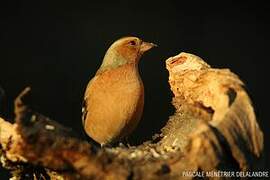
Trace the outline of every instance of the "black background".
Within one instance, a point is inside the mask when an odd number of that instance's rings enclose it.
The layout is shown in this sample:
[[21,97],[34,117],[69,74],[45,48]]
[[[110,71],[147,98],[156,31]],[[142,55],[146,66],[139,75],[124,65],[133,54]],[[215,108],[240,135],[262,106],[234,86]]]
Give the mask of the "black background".
[[[0,84],[6,91],[7,99],[2,110],[4,116],[12,118],[13,99],[26,86],[32,86],[34,104],[34,109],[74,129],[78,134],[82,134],[80,115],[82,98],[86,84],[98,68],[107,49],[112,42],[121,37],[131,35],[140,37],[145,40],[156,43],[160,46],[144,55],[140,63],[140,71],[145,85],[146,95],[146,101],[143,119],[135,133],[131,138],[131,142],[139,143],[143,140],[148,139],[162,126],[173,111],[170,101],[171,95],[167,82],[168,74],[165,68],[165,59],[183,51],[192,53],[201,57],[214,67],[223,68],[230,68],[233,72],[237,73],[246,84],[255,107],[259,123],[265,134],[266,152],[269,152],[269,130],[268,95],[269,71],[267,66],[269,59],[269,20],[266,12],[270,10],[266,4],[257,2],[249,3],[232,3],[228,1],[224,2],[208,3],[204,1],[197,1],[181,2],[169,0],[167,1],[147,1],[143,2],[137,1],[112,1],[107,3],[99,1],[80,1],[64,2],[56,1],[52,2],[44,1],[7,1],[5,5],[1,1],[0,42],[1,49],[0,58]],[[1,171],[1,177],[7,176]]]

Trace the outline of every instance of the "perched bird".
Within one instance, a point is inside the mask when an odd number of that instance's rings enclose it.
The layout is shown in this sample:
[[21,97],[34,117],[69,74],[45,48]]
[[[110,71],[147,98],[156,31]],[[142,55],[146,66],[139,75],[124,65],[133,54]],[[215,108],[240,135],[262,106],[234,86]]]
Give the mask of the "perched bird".
[[85,132],[94,140],[103,146],[118,141],[127,136],[135,129],[142,115],[144,103],[144,87],[138,71],[138,63],[142,54],[157,45],[151,43],[145,42],[136,37],[124,37],[114,42],[107,51],[100,67],[93,78],[89,82],[85,92],[82,113],[82,119]]

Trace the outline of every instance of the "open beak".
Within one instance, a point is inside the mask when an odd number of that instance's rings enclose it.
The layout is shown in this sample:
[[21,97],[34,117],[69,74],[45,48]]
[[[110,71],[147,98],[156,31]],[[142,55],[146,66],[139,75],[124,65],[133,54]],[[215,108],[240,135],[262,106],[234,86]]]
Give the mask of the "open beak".
[[146,42],[142,42],[140,48],[140,53],[143,53],[149,50],[154,47],[157,47],[157,45],[153,43]]

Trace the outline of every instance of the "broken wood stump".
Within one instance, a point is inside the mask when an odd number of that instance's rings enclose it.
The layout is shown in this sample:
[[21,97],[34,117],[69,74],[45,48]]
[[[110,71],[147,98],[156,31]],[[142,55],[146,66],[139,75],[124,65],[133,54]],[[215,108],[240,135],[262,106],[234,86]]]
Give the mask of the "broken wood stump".
[[228,69],[218,69],[212,68],[200,58],[194,55],[186,53],[182,53],[166,60],[166,67],[169,72],[169,83],[174,96],[172,102],[175,108],[175,113],[168,120],[166,125],[150,140],[140,145],[128,147],[120,146],[109,148],[99,149],[75,136],[70,128],[67,128],[43,115],[32,110],[27,103],[27,99],[30,95],[30,88],[26,88],[15,100],[15,123],[12,124],[0,118],[0,152],[2,166],[8,169],[13,173],[14,179],[29,177],[40,179],[169,179],[192,179],[192,176],[185,176],[185,172],[236,171],[253,171],[258,170],[264,166],[263,145],[263,135],[257,123],[253,107],[250,99],[244,88],[243,82],[233,73]]

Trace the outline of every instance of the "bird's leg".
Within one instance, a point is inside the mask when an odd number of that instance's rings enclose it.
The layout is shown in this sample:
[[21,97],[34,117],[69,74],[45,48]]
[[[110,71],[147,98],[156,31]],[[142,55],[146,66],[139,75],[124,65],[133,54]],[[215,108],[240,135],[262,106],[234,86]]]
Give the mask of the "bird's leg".
[[123,146],[128,148],[132,147],[131,146],[129,143],[128,137],[126,137],[122,139],[124,140],[118,144],[120,145],[118,146]]
[[106,143],[102,143],[100,144],[101,148],[112,148],[113,147],[112,144]]

